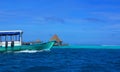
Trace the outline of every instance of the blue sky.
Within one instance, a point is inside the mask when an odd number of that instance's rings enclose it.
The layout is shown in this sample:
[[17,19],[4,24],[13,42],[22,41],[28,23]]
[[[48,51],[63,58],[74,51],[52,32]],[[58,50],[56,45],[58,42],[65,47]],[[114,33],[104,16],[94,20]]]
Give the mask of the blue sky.
[[24,31],[23,38],[24,36],[24,41],[29,41],[39,39],[43,41],[47,41],[55,34],[56,34],[62,39],[64,43],[77,44],[95,44],[114,45],[120,45],[120,1],[118,0],[0,0],[0,30],[12,30],[21,29]]

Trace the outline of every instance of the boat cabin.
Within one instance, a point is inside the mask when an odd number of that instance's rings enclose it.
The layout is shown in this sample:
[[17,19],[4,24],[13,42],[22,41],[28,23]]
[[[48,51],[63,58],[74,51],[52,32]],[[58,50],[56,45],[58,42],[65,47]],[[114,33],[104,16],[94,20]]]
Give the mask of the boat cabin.
[[8,47],[21,46],[22,44],[22,34],[23,34],[22,30],[13,30],[11,31],[0,31],[0,47]]

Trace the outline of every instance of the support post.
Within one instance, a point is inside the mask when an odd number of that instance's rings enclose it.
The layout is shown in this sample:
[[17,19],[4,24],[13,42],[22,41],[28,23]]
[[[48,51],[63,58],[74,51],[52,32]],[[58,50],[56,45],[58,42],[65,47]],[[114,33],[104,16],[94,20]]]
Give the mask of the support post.
[[22,44],[22,34],[21,32],[19,36],[20,44],[21,46]]

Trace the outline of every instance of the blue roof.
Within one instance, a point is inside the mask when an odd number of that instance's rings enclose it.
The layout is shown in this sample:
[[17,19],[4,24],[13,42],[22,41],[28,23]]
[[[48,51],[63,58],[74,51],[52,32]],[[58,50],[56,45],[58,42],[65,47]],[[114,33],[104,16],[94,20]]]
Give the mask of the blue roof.
[[0,36],[13,35],[19,35],[23,32],[21,31],[0,31]]
[[0,33],[0,35],[19,35],[21,33],[19,32],[4,32]]

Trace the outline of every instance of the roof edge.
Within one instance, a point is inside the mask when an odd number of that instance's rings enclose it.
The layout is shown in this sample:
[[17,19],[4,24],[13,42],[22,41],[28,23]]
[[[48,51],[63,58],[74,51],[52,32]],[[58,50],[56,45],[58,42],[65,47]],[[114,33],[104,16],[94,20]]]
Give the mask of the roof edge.
[[0,31],[1,32],[24,32],[21,30],[7,30],[5,31]]

